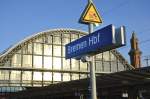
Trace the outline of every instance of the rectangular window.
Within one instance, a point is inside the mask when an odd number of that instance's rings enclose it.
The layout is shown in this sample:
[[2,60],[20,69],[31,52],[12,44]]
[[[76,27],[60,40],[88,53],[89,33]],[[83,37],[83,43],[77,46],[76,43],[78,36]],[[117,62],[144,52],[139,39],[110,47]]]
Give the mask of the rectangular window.
[[61,68],[61,58],[55,57],[53,57],[53,68],[56,69],[60,70]]
[[117,62],[116,61],[112,61],[111,64],[111,72],[117,72]]
[[4,63],[5,68],[6,67],[9,67],[11,63],[10,59]]
[[61,44],[61,37],[58,36],[57,38],[57,36],[53,36],[53,44]]
[[71,59],[71,62],[72,70],[79,70],[79,61],[74,59]]
[[30,71],[23,71],[22,74],[22,82],[27,84],[31,84],[32,74],[32,72]]
[[52,45],[48,45],[44,44],[44,55],[52,55]]
[[70,70],[70,59],[67,59],[63,58],[63,70]]
[[12,58],[12,66],[15,67],[20,67],[21,65],[21,54],[14,54]]
[[9,80],[9,71],[7,70],[1,70],[0,73],[0,80]]
[[63,33],[62,36],[64,38],[70,38],[70,34],[68,33]]
[[80,74],[80,79],[82,79],[87,78],[87,74]]
[[23,62],[22,67],[32,67],[32,55],[23,55]]
[[110,72],[110,62],[103,62],[104,66],[104,71],[106,72]]
[[52,73],[50,72],[44,72],[43,79],[45,81],[52,81]]
[[10,79],[11,83],[17,83],[15,84],[20,83],[21,78],[20,75],[21,77],[21,72],[19,71],[11,71],[10,77],[11,81]]
[[103,60],[106,61],[110,61],[109,51],[105,52],[103,54]]
[[34,54],[40,54],[41,56],[42,52],[42,44],[38,43],[34,43]]
[[98,54],[96,56],[96,60],[102,60],[102,53]]
[[77,39],[78,39],[78,35],[76,34],[71,34],[71,41],[73,41]]
[[44,68],[48,69],[52,69],[52,57],[46,57],[45,55],[44,60]]
[[102,61],[96,61],[96,72],[100,72],[103,71]]
[[54,45],[53,48],[53,55],[56,56],[61,56],[61,46],[58,46]]
[[65,46],[62,46],[63,50],[62,48],[63,52],[62,50],[63,56],[61,57],[65,57]]
[[80,61],[80,71],[87,71],[87,63],[83,63],[85,62]]
[[63,45],[69,44],[67,43],[70,43],[70,38],[64,38],[62,39]]
[[125,69],[123,64],[119,62],[118,63],[118,70],[120,71],[124,71]]
[[42,68],[42,56],[34,56],[33,64],[34,68]]
[[52,44],[52,36],[50,35],[46,35],[44,39],[44,43],[48,44]]
[[53,80],[56,81],[61,81],[61,73],[53,73]]
[[32,43],[29,43],[24,46],[23,47],[23,54],[32,54]]
[[63,76],[63,81],[70,81],[70,74],[68,73],[64,73]]
[[79,78],[79,74],[72,74],[72,80],[78,80]]
[[111,61],[116,61],[116,56],[114,54],[110,53]]
[[34,72],[33,75],[33,80],[40,81],[42,81],[42,72]]

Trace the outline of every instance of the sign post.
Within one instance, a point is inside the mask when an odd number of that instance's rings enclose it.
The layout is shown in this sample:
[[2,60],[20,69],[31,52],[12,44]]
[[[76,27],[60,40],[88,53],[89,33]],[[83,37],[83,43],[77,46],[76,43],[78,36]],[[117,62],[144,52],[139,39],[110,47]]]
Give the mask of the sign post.
[[98,54],[99,53],[113,49],[119,47],[124,46],[126,42],[125,41],[125,28],[123,27],[119,27],[121,28],[115,29],[116,28],[112,25],[109,25],[105,27],[94,32],[94,24],[98,24],[102,23],[102,20],[97,11],[96,8],[92,2],[92,0],[87,0],[89,1],[87,6],[82,15],[79,22],[85,24],[87,24],[89,29],[89,34],[70,43],[65,45],[66,54],[65,57],[67,59],[74,58],[82,60],[83,62],[87,62],[89,67],[90,67],[90,85],[89,87],[91,95],[91,99],[97,99],[96,83],[95,70],[95,59],[94,55]]
[[[92,0],[88,0],[88,5],[84,12],[83,13],[80,19],[80,23],[88,24],[89,32],[89,34],[93,32],[94,30],[93,24],[102,23],[102,20],[98,13],[98,10],[97,12],[96,8],[93,3]],[[91,95],[91,99],[97,99],[96,84],[95,71],[95,67],[94,56],[84,56],[86,57],[90,57],[91,59],[90,61],[85,59],[84,60],[88,62],[88,67],[90,67],[90,87]],[[84,58],[83,56],[82,58]]]
[[[96,87],[96,83],[95,70],[95,62],[94,58],[95,60],[94,56],[89,56],[93,59],[92,60],[88,62],[88,66],[90,66],[90,81],[91,95],[91,99],[97,99],[97,94]],[[93,24],[89,24],[89,33],[92,33],[94,28],[93,29]]]

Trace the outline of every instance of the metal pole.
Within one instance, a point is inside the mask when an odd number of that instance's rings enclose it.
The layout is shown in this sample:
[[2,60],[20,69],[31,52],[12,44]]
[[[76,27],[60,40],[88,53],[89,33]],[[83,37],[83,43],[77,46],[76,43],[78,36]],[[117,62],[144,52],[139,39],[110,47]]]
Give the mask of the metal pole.
[[[90,80],[91,94],[91,99],[97,99],[96,85],[96,81],[95,72],[95,63],[94,56],[91,56],[92,60],[88,62],[88,66],[90,66]],[[93,31],[93,24],[89,24],[89,33],[92,33]]]

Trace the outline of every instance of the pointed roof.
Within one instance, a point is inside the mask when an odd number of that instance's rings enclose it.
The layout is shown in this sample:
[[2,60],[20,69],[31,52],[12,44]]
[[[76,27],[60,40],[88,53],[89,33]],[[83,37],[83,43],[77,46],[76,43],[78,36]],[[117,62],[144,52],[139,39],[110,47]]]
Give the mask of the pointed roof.
[[131,40],[132,39],[137,39],[135,31],[133,31],[132,36]]

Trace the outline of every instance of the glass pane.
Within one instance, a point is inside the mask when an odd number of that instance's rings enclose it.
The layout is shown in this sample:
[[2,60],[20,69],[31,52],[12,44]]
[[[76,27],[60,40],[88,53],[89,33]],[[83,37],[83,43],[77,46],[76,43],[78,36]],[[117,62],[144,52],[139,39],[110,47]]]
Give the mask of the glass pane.
[[0,73],[0,80],[9,80],[9,71],[7,70],[1,70]]
[[111,62],[111,72],[117,72],[117,62],[115,61],[113,62]]
[[24,45],[22,49],[23,53],[23,54],[27,54],[28,52],[28,45]]
[[21,75],[21,72],[19,71],[11,71],[10,80],[11,78],[11,83],[20,83],[21,76],[20,78]]
[[40,80],[41,82],[42,78],[42,73],[40,72],[34,72],[33,75],[33,80]]
[[71,41],[73,41],[77,39],[78,39],[78,35],[76,34],[71,34]]
[[78,39],[78,35],[76,34],[71,34],[71,41],[73,41],[77,39]]
[[32,55],[23,55],[23,62],[22,67],[32,67]]
[[116,61],[116,56],[114,54],[110,53],[111,59],[111,61]]
[[52,73],[50,72],[44,72],[44,73],[43,77],[44,81],[52,81]]
[[53,68],[55,69],[59,69],[60,71],[61,67],[61,58],[54,57],[53,60]]
[[9,60],[5,62],[4,65],[4,66],[9,67],[11,62],[9,61],[11,60]]
[[70,34],[64,33],[61,35],[66,38],[70,38]]
[[56,44],[61,44],[61,37],[58,37],[54,36],[53,39],[53,43]]
[[78,39],[78,34],[71,34],[71,38]]
[[61,46],[58,46],[54,45],[53,48],[53,55],[56,56],[61,56]]
[[103,60],[106,61],[110,61],[109,52],[109,51],[105,52],[103,54]]
[[23,47],[23,54],[32,54],[32,43],[29,43]]
[[70,60],[72,61],[72,70],[79,70],[79,61],[74,59]]
[[63,47],[63,52],[62,50],[63,56],[61,57],[65,57],[65,46],[61,46]]
[[96,60],[102,60],[102,53],[101,53],[97,55],[96,56]]
[[42,54],[42,44],[38,43],[34,43],[34,54]]
[[29,43],[28,46],[28,54],[32,54],[32,43]]
[[31,83],[32,76],[32,72],[28,71],[23,71],[22,73],[22,77],[23,83]]
[[44,57],[44,68],[48,69],[52,69],[52,57]]
[[79,78],[79,74],[72,74],[72,80],[78,80]]
[[87,74],[80,74],[80,79],[82,79],[87,78]]
[[80,62],[80,70],[83,71],[87,71],[87,63],[85,61],[85,63],[81,61]]
[[13,54],[12,61],[12,66],[16,67],[20,67],[21,65],[21,54],[15,54],[14,56]]
[[70,70],[70,59],[67,59],[63,58],[63,69],[66,70]]
[[70,74],[68,73],[64,73],[63,76],[63,81],[70,81]]
[[104,66],[104,71],[106,72],[110,72],[110,62],[103,62]]
[[56,81],[61,81],[61,73],[54,73],[53,76],[53,80]]
[[52,55],[52,45],[48,45],[44,44],[44,55]]
[[33,60],[34,63],[33,64],[34,68],[42,68],[42,56],[34,56],[34,62]]
[[122,63],[118,62],[118,70],[120,71],[124,71],[125,69],[124,70],[124,65]]
[[44,41],[44,43],[50,43],[51,45],[52,41],[52,36],[50,35],[46,35]]
[[69,44],[68,43],[70,42],[70,38],[64,38],[62,39],[63,45]]
[[96,72],[100,72],[103,71],[102,62],[103,61],[96,61]]

